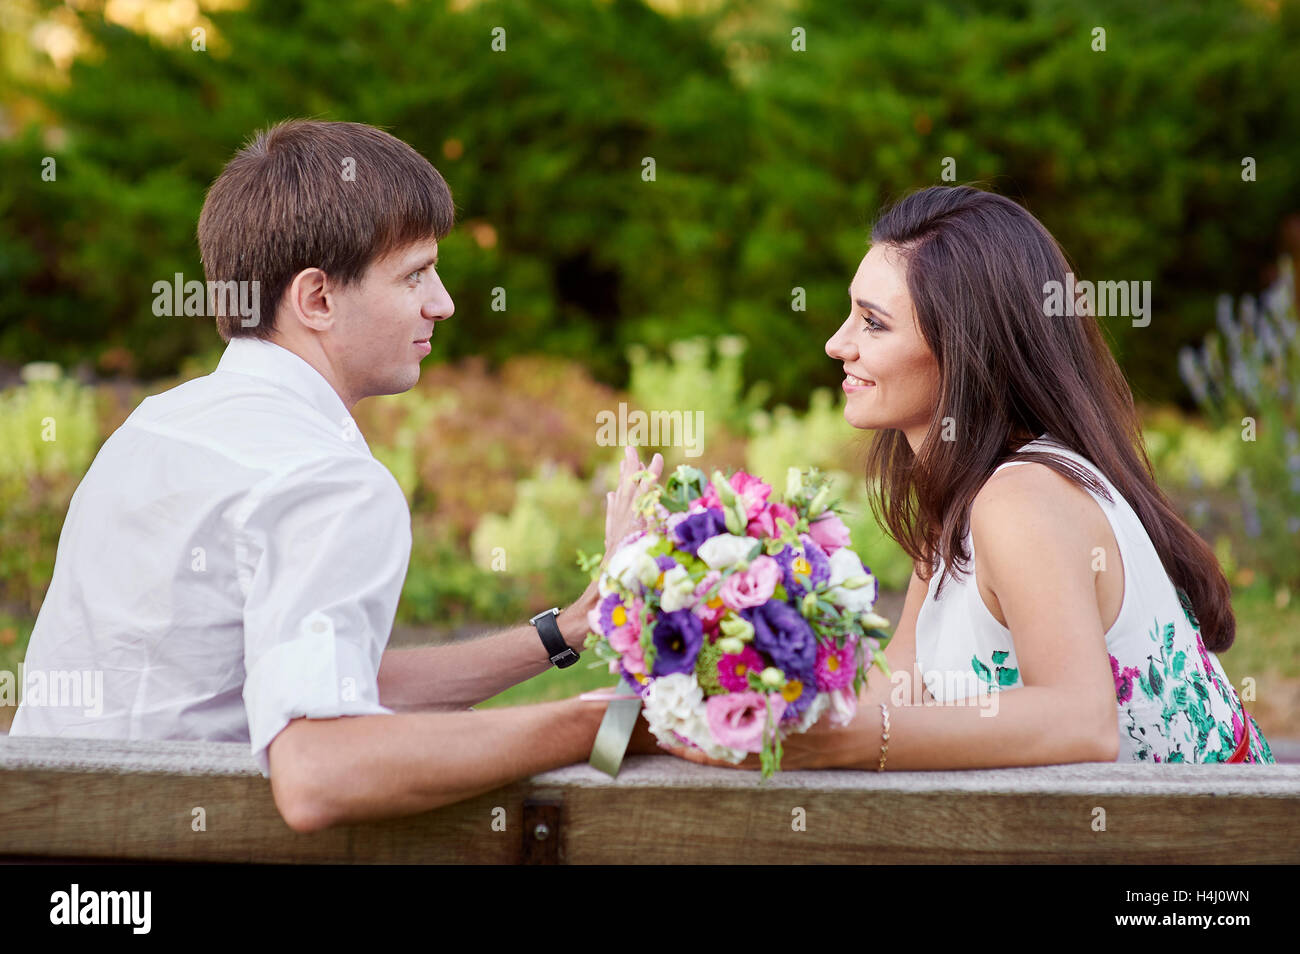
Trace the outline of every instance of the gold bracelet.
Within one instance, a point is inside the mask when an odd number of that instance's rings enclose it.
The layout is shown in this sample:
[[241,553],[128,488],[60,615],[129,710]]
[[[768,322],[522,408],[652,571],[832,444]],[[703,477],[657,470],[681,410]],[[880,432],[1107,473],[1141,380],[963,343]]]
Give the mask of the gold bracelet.
[[882,724],[883,722],[881,752],[879,764],[877,771],[883,771],[886,762],[889,734],[889,716],[886,704],[882,702],[880,705],[882,713]]

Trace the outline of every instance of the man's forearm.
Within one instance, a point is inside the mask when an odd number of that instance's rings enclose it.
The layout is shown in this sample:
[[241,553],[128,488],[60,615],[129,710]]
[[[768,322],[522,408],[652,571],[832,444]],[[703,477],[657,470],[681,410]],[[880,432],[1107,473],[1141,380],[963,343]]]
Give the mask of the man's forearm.
[[463,709],[489,698],[509,687],[539,674],[551,665],[535,629],[527,624],[487,636],[439,646],[389,650],[383,654],[378,680],[381,704],[397,710],[435,706],[440,708]]
[[536,773],[587,759],[607,704],[570,699],[557,702],[473,712],[421,713],[295,720],[272,743],[270,754],[272,786],[285,817],[296,830],[311,831],[338,824],[415,814],[481,794]]
[[[397,710],[431,707],[463,709],[489,698],[550,668],[550,660],[536,629],[527,624],[487,636],[440,646],[385,651],[377,679],[381,704]],[[557,621],[566,643],[579,650],[586,633],[585,615],[575,607],[565,611]]]

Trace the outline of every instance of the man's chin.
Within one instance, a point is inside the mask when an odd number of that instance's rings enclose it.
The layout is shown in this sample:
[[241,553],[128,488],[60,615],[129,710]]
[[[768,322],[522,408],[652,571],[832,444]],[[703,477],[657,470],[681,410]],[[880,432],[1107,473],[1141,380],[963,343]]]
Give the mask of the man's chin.
[[406,392],[418,383],[420,376],[420,368],[418,364],[407,369],[404,373],[390,377],[376,384],[369,391],[370,396],[391,395]]

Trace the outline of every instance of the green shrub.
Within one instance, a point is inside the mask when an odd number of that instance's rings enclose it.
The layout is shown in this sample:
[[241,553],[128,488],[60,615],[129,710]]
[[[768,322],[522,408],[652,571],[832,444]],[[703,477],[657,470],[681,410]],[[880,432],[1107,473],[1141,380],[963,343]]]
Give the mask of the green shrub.
[[1260,299],[1244,296],[1236,308],[1228,295],[1218,301],[1217,330],[1206,336],[1199,349],[1185,348],[1179,354],[1180,373],[1202,408],[1234,447],[1235,467],[1232,475],[1241,506],[1239,526],[1245,554],[1238,558],[1277,584],[1300,585],[1300,463],[1300,339],[1289,259],[1283,259],[1280,278]]
[[72,494],[100,444],[93,391],[60,376],[57,366],[39,365],[23,369],[28,383],[0,392],[0,603],[24,607],[35,615],[51,579],[60,532]]

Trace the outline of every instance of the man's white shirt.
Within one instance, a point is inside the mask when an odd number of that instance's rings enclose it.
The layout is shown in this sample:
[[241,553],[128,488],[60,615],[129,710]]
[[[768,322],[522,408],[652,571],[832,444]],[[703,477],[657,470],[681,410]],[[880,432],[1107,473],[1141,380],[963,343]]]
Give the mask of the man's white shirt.
[[[264,776],[270,776],[267,747],[292,718],[393,713],[379,702],[377,677],[411,554],[410,513],[394,476],[375,459],[336,392],[318,372],[294,353],[268,341],[238,337],[229,343],[215,372],[146,399],[105,443],[73,496],[58,545],[54,573],[27,650],[21,700],[10,735],[127,739],[193,739],[248,742]],[[49,692],[57,673],[102,674],[103,697],[93,706]]]

